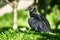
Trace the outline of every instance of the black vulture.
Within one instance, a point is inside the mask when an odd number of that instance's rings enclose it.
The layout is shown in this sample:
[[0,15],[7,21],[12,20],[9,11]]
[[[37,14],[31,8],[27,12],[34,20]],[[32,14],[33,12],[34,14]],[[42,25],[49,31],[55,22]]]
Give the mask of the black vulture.
[[50,32],[51,30],[50,25],[48,21],[44,16],[45,15],[40,14],[42,15],[38,15],[36,12],[36,10],[34,6],[32,6],[28,7],[28,8],[30,16],[30,18],[28,20],[29,26],[30,24],[31,29],[37,32]]

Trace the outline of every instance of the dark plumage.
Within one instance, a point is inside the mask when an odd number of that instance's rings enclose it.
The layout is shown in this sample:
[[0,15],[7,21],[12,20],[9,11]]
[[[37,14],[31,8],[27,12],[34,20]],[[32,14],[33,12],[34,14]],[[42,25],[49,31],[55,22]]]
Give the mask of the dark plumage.
[[34,6],[32,6],[28,7],[28,8],[30,15],[30,19],[29,17],[28,22],[30,26],[34,31],[39,32],[49,32],[50,30],[50,25],[48,21],[44,16],[45,15],[38,15],[36,12],[36,10]]

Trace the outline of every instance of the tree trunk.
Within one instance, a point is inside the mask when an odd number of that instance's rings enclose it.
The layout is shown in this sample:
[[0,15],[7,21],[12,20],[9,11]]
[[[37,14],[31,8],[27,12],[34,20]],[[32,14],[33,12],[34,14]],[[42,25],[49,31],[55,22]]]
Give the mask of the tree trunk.
[[13,11],[14,15],[14,20],[13,29],[17,29],[17,9],[15,7]]
[[17,27],[17,2],[15,0],[13,8],[14,17],[14,20],[13,29],[17,29],[18,25]]
[[9,4],[13,9],[14,16],[14,20],[13,29],[17,29],[18,25],[17,27],[17,8],[19,0],[5,0],[7,4],[8,2]]

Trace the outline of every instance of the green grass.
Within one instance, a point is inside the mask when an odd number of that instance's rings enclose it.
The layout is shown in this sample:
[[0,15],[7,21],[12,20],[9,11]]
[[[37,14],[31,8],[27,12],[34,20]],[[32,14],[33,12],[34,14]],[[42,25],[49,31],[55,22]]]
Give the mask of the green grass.
[[[18,29],[17,30],[13,30],[12,28],[13,24],[13,13],[11,14],[12,13],[8,14],[3,15],[5,16],[0,17],[0,40],[60,40],[60,27],[59,29],[60,25],[59,26],[57,31],[57,35],[55,31],[56,30],[54,30],[56,25],[55,24],[56,22],[60,20],[59,15],[60,17],[59,13],[59,9],[58,11],[57,6],[53,7],[56,9],[52,9],[52,11],[50,15],[47,15],[47,19],[48,19],[51,26],[52,31],[52,35],[51,33],[39,33],[41,32],[38,33],[31,30],[28,24],[28,21],[29,15],[28,11],[20,10],[18,12],[18,22],[17,20],[18,25]],[[26,27],[28,29],[24,32],[20,31],[21,26],[22,27]],[[54,10],[55,10],[55,11],[54,12]],[[56,19],[57,19],[57,20],[56,21]]]
[[28,30],[24,32],[22,32],[18,30],[8,29],[9,30],[5,30],[5,31],[0,33],[0,40],[55,40],[55,39],[59,40],[60,36],[60,35],[57,35],[45,33],[39,33],[32,31]]

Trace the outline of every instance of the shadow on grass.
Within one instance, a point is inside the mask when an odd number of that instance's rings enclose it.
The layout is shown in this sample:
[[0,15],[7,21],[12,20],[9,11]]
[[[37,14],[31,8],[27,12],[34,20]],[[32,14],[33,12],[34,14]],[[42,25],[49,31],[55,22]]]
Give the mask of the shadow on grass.
[[23,32],[26,34],[30,35],[30,34],[42,36],[42,38],[37,38],[37,40],[60,40],[60,35],[55,34],[57,35],[46,33],[42,33],[38,32],[40,33],[36,32],[30,31],[28,32]]
[[[28,32],[26,31],[26,32],[22,32],[24,33],[30,35],[30,34],[33,34],[33,35],[39,35],[39,36],[42,36],[41,38],[39,37],[37,38],[37,40],[60,40],[60,30],[57,30],[57,33],[56,32],[55,30],[52,30],[52,32],[53,34],[50,34],[50,33],[41,33],[41,32],[35,32],[30,30]],[[58,34],[57,34],[58,33]]]
[[3,32],[8,31],[8,30],[13,28],[9,27],[1,27],[0,29],[0,33]]
[[[18,30],[20,31],[18,31],[19,34],[19,32],[26,34],[30,35],[30,34],[34,35],[38,35],[43,37],[37,37],[37,40],[60,40],[60,30],[57,30],[57,32],[59,35],[56,34],[55,36],[54,33],[56,33],[55,30],[52,30],[52,32],[53,34],[46,33],[36,32],[35,32],[31,30],[25,26],[18,26]],[[3,32],[5,32],[9,30],[10,29],[14,30],[10,27],[2,27],[4,28],[0,28],[0,33]],[[26,27],[27,29],[27,31],[23,32],[21,32],[19,29],[22,28],[22,27]]]
[[[0,33],[3,32],[3,33],[11,29],[12,30],[14,29],[11,27],[6,27],[8,26],[4,27],[0,27]],[[25,26],[18,26],[18,31],[20,31],[20,28],[26,27],[28,31],[28,28]],[[15,29],[15,31],[16,31],[16,30]]]

